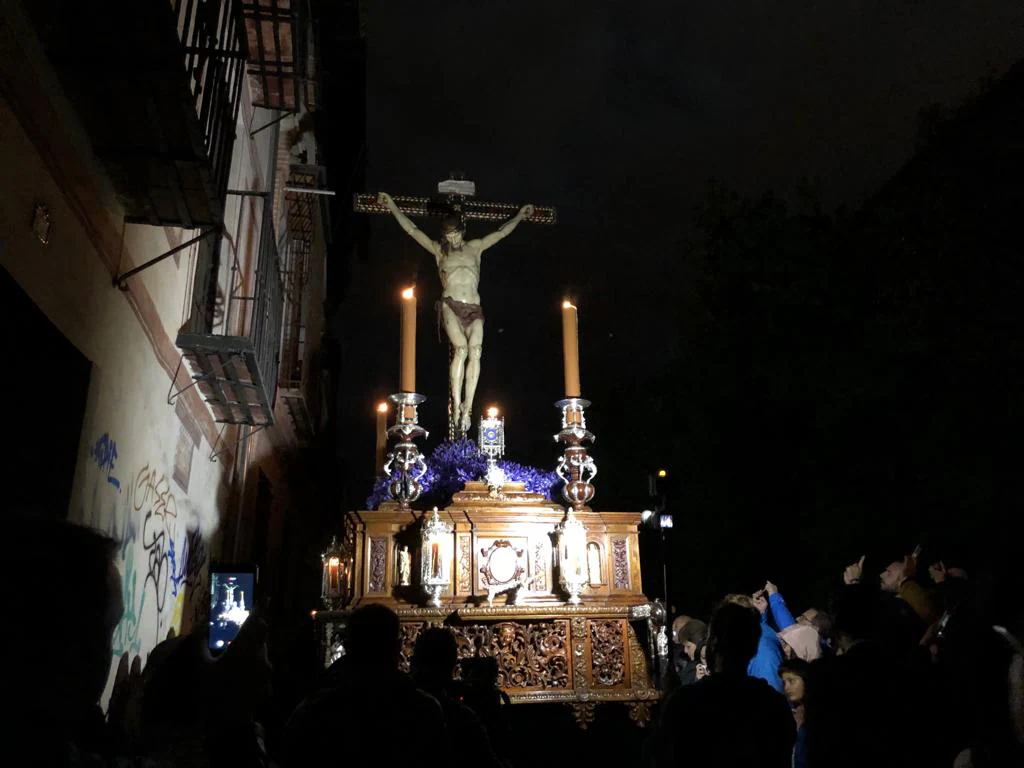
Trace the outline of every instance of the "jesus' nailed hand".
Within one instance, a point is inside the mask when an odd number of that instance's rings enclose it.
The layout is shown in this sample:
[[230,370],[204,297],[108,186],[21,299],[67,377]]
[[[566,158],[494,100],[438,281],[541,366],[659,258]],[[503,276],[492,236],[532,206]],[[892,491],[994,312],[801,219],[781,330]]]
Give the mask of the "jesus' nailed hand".
[[470,430],[474,396],[479,378],[484,326],[484,318],[478,291],[482,254],[511,233],[519,223],[534,213],[534,205],[524,205],[518,213],[493,232],[479,239],[464,240],[466,228],[463,219],[455,216],[446,217],[442,222],[440,241],[432,240],[416,226],[387,193],[379,193],[378,203],[387,208],[407,234],[434,256],[443,290],[442,313],[446,333],[453,348],[450,376],[453,416],[459,434],[464,435]]

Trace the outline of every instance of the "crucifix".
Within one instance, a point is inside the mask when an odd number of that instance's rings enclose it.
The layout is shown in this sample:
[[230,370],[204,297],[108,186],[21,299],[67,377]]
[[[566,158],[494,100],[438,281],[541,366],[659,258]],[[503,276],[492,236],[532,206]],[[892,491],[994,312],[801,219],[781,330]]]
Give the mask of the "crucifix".
[[[523,221],[554,225],[556,216],[555,208],[480,201],[475,198],[475,184],[454,172],[450,179],[438,183],[438,195],[432,197],[392,196],[386,193],[359,193],[354,196],[354,210],[361,213],[392,214],[404,231],[435,258],[443,290],[440,313],[450,344],[451,354],[449,377],[449,439],[466,436],[471,426],[473,401],[480,372],[484,323],[484,318],[478,291],[482,256],[485,251],[507,236]],[[467,220],[503,221],[496,230],[478,239],[465,239]],[[437,217],[442,219],[440,239],[434,240],[419,229],[410,217]]]

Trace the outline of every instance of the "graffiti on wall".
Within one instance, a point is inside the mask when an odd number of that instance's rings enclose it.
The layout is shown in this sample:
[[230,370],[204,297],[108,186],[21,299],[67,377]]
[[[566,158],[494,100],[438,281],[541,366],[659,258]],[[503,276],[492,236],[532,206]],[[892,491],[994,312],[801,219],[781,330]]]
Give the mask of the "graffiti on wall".
[[155,595],[155,602],[158,615],[164,612],[171,581],[171,554],[177,530],[177,504],[166,476],[162,473],[146,464],[138,473],[133,489],[133,508],[142,520],[142,545],[146,554],[147,566],[144,588],[152,583]]
[[[180,633],[184,616],[189,617],[191,627],[200,620],[206,604],[205,573],[210,557],[196,516],[180,510],[168,476],[148,462],[134,475],[134,482],[118,479],[117,465],[127,460],[118,454],[117,442],[107,433],[87,445],[89,460],[85,500],[81,521],[106,533],[118,543],[124,613],[114,635],[114,654],[138,656],[151,643],[142,640],[152,634],[154,644],[163,638],[169,627]],[[181,510],[190,508],[183,502]]]
[[146,594],[144,589],[137,601],[137,584],[138,578],[134,563],[134,551],[130,549],[124,563],[122,578],[122,590],[123,612],[122,617],[115,630],[113,638],[113,653],[115,657],[126,653],[133,656],[139,655],[141,651],[141,642],[140,633],[141,617],[144,611]]
[[115,464],[118,455],[116,442],[109,437],[108,433],[104,433],[89,449],[89,454],[99,468],[105,472],[107,482],[120,492],[120,481],[114,476]]
[[206,565],[208,558],[206,547],[201,531],[197,527],[188,531],[182,540],[182,546],[177,553],[172,540],[169,555],[171,562],[171,587],[172,595],[177,596],[184,588],[193,590],[202,586],[203,578],[203,570]]

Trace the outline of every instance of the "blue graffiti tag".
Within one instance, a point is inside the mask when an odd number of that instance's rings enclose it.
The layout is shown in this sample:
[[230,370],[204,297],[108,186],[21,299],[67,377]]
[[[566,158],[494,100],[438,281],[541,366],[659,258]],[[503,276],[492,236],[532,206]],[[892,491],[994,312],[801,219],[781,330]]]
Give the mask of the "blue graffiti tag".
[[180,571],[177,562],[177,556],[175,544],[173,538],[169,541],[169,547],[167,555],[170,562],[170,576],[171,592],[172,596],[176,596],[184,578],[184,566],[188,559],[187,544],[184,550],[184,555],[182,559],[182,565]]
[[89,454],[100,468],[106,471],[107,482],[113,486],[120,492],[120,482],[113,474],[118,455],[116,442],[110,438],[108,433],[104,433],[89,450]]
[[188,531],[186,537],[182,539],[182,544],[179,563],[179,553],[172,538],[167,554],[170,564],[170,579],[172,596],[176,596],[182,587],[195,588],[200,584],[201,571],[206,562],[207,556],[205,544],[200,530],[196,528]]

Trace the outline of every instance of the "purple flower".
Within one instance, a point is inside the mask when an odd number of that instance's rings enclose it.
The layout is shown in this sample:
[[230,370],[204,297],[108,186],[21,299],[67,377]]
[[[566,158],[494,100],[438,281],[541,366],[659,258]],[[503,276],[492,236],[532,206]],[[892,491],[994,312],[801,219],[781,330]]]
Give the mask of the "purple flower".
[[[487,464],[485,456],[481,454],[475,442],[469,439],[440,443],[426,460],[427,470],[421,479],[422,491],[419,504],[442,507],[449,505],[454,494],[461,490],[466,482],[481,479],[485,476]],[[548,501],[554,498],[556,487],[561,481],[554,472],[542,470],[507,460],[499,460],[498,465],[504,471],[508,481],[525,483],[526,491],[543,494]],[[389,498],[388,490],[389,478],[379,478],[366,502],[368,509],[376,509]]]

